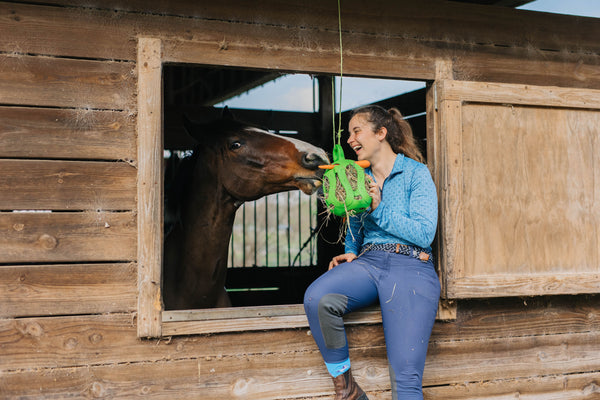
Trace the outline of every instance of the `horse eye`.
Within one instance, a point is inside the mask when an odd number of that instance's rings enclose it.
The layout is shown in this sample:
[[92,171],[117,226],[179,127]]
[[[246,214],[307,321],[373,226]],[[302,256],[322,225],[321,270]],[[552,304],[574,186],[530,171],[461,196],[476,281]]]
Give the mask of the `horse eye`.
[[242,144],[238,141],[234,141],[236,142],[232,142],[229,147],[231,151],[232,150],[236,150],[242,147]]

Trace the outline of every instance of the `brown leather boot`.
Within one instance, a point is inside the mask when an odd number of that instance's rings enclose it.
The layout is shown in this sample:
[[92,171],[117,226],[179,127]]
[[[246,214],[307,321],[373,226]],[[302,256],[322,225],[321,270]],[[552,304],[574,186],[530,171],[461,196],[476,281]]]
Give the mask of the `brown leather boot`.
[[358,385],[354,379],[350,369],[342,374],[334,378],[332,378],[333,380],[335,391],[335,400],[369,400],[365,393]]

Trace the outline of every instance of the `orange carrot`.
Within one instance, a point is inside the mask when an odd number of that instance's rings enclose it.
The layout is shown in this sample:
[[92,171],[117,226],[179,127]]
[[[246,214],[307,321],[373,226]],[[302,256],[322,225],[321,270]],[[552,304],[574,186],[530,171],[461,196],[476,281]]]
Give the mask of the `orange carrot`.
[[318,168],[323,169],[327,169],[327,170],[335,168],[334,167],[334,165],[319,165]]
[[367,160],[361,160],[359,161],[355,161],[357,165],[358,165],[363,168],[366,168],[370,166],[370,162]]

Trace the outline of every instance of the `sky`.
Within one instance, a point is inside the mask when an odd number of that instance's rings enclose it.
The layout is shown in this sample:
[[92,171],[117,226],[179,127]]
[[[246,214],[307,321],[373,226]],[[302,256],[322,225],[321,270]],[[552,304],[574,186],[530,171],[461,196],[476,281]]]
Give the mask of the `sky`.
[[[273,110],[310,112],[318,110],[318,102],[312,98],[316,90],[316,82],[313,91],[313,78],[305,74],[290,74],[283,76],[250,91],[218,104],[215,106],[220,107],[227,105],[232,108],[243,108]],[[359,106],[395,96],[424,87],[424,82],[378,79],[342,77],[342,112]],[[518,8],[520,9],[600,18],[600,0],[536,0]],[[336,111],[340,109],[336,98]],[[339,85],[339,75],[336,79],[336,85]]]

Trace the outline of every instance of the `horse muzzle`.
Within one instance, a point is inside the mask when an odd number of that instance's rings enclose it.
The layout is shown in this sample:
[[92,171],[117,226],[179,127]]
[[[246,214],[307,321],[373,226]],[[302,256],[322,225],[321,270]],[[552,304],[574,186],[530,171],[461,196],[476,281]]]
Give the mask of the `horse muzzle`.
[[322,181],[321,177],[317,176],[311,177],[299,177],[295,178],[295,182],[297,187],[304,193],[308,195],[312,194],[322,185]]

